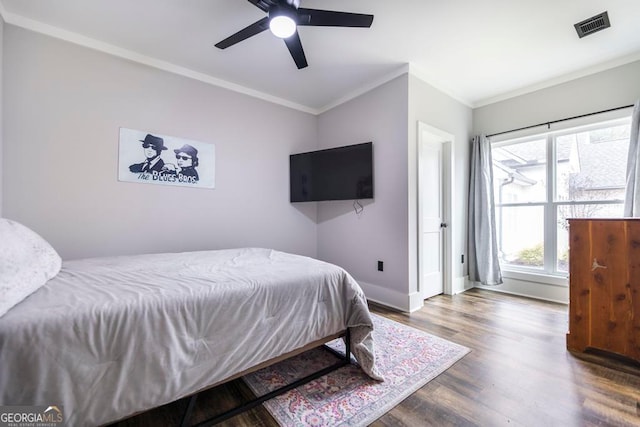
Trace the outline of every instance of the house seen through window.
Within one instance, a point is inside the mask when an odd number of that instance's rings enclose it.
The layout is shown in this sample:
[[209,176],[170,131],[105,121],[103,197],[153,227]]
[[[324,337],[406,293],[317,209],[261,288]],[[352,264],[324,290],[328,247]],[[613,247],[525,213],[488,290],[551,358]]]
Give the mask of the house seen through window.
[[630,135],[630,119],[623,119],[528,137],[492,143],[494,195],[498,247],[501,266],[505,269],[528,271],[546,274],[565,275],[568,271],[568,227],[567,218],[610,218],[623,216],[627,158]]

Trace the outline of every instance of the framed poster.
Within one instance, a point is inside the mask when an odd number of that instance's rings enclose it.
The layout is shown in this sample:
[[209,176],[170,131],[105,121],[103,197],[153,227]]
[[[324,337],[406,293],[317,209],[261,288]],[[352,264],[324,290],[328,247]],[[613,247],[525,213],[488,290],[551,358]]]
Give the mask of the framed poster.
[[215,146],[209,143],[201,142],[144,131],[120,128],[119,141],[119,152],[118,181],[199,188],[215,189]]

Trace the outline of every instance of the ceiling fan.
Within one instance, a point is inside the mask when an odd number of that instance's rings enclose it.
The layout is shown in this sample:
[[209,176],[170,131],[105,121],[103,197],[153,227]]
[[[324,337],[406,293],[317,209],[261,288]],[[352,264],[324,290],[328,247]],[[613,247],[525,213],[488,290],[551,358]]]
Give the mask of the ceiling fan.
[[215,46],[221,49],[225,49],[264,31],[269,28],[274,35],[283,39],[299,70],[308,66],[306,58],[297,29],[300,26],[370,27],[373,21],[374,15],[303,8],[299,7],[300,0],[247,0],[268,14],[267,16],[241,30],[216,44]]

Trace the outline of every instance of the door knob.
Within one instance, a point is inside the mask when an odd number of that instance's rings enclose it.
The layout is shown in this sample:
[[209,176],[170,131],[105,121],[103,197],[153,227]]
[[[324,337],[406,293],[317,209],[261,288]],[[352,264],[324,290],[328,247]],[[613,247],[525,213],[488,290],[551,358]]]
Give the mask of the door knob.
[[440,224],[441,229],[442,228],[446,228],[448,226],[446,222],[445,224],[444,222]]

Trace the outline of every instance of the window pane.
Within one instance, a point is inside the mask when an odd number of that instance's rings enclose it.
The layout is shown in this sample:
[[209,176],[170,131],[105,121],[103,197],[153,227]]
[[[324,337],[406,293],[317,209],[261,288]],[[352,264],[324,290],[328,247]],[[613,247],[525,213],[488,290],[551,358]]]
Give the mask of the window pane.
[[530,206],[508,207],[502,207],[496,207],[496,217],[498,248],[501,263],[516,266],[524,266],[542,269],[544,262],[543,252],[544,242],[544,206]]
[[625,179],[628,149],[630,136],[630,128],[627,124],[560,136],[556,138],[556,201],[622,200],[624,196]]
[[539,202],[546,201],[546,138],[530,141],[500,146],[492,148],[494,184],[494,195],[496,204],[506,203]]
[[559,205],[557,208],[557,262],[556,267],[558,272],[568,272],[568,225],[567,218],[618,218],[623,217],[623,210],[624,206],[621,202],[620,204],[591,204],[569,205]]

